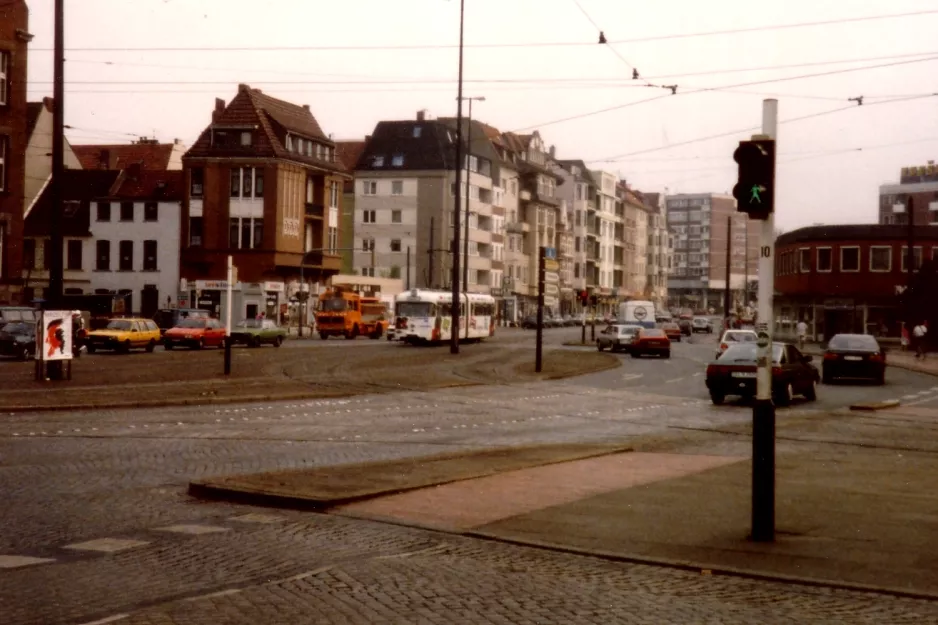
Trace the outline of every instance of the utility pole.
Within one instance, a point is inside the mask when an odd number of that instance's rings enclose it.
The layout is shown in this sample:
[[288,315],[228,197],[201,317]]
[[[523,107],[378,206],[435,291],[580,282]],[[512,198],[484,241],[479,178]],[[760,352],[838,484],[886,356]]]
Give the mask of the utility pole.
[[406,290],[411,290],[411,246],[407,246],[406,255],[406,276],[405,280]]
[[732,241],[732,216],[727,216],[727,232],[726,255],[725,281],[724,304],[724,329],[729,329],[729,322],[731,299],[730,285],[731,279],[731,263]]
[[305,284],[304,279],[304,259],[301,260],[300,271],[300,278],[299,291],[297,296],[298,306],[298,337],[303,338],[303,327],[305,319],[306,305],[306,299],[304,296],[304,288]]
[[52,151],[52,175],[50,186],[52,209],[50,217],[50,252],[48,261],[49,273],[49,287],[46,296],[46,308],[56,309],[62,301],[64,276],[63,255],[64,242],[61,224],[62,220],[64,161],[64,0],[55,0],[54,9],[54,65]]
[[435,227],[435,220],[433,216],[430,220],[429,247],[428,251],[429,259],[429,266],[427,276],[427,288],[432,289],[434,284],[435,250],[435,243],[434,239]]
[[544,293],[545,287],[546,257],[547,251],[546,247],[540,246],[538,253],[538,273],[537,314],[535,368],[535,372],[540,373],[542,370],[542,348],[543,326]]
[[463,164],[462,143],[463,66],[464,46],[464,14],[465,0],[460,0],[459,48],[458,61],[458,83],[457,106],[455,162],[456,172],[455,180],[456,188],[453,216],[454,228],[451,248],[453,253],[452,262],[451,336],[450,347],[451,354],[459,354],[460,290],[460,261],[459,248],[461,225],[460,201],[461,197],[460,190]]
[[[913,276],[913,270],[915,266],[914,244],[915,240],[914,231],[914,199],[910,194],[906,203],[907,225],[907,255],[906,264],[908,273],[907,274],[906,297],[904,298],[908,303],[912,294]],[[909,320],[906,322],[910,341],[913,339],[913,332],[918,320],[912,318],[914,313],[911,305],[907,305],[906,309]]]
[[468,102],[467,135],[466,146],[467,144],[466,157],[466,181],[465,208],[466,230],[464,234],[463,259],[464,257],[463,278],[463,288],[467,294],[469,290],[468,269],[469,243],[470,195],[471,170],[469,166],[471,160],[472,134],[471,130],[472,118],[472,105],[474,100],[481,101],[485,101],[485,96],[462,98]]

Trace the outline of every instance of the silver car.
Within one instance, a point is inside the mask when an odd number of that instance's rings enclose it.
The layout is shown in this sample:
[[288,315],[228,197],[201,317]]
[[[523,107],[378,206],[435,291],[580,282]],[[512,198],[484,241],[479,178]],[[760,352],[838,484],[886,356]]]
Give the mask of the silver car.
[[633,324],[613,324],[606,327],[597,337],[597,346],[599,351],[603,351],[608,348],[611,352],[623,351],[628,352],[634,336],[643,327]]

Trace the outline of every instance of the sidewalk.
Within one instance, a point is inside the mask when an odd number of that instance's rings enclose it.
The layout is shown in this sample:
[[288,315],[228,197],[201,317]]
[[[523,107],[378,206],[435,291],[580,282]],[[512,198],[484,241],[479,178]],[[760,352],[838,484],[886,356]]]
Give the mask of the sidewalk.
[[[898,347],[887,346],[887,365],[921,373],[938,376],[938,353],[932,353],[924,359],[916,359],[912,351],[904,351]],[[806,343],[802,352],[816,356],[822,355],[827,343]],[[796,338],[792,343],[797,344]]]
[[[938,493],[933,485],[938,466],[938,409],[900,408],[874,413],[813,413],[781,419],[778,429],[777,459],[777,540],[773,543],[754,543],[746,539],[750,528],[750,441],[746,426],[678,434],[667,440],[631,440],[635,451],[514,468],[498,474],[466,479],[363,500],[333,498],[331,513],[429,528],[498,540],[535,545],[630,561],[650,562],[701,571],[879,591],[938,599],[938,567],[933,566],[938,543]],[[367,485],[387,472],[376,462],[357,475]],[[320,471],[318,479],[330,479]]]

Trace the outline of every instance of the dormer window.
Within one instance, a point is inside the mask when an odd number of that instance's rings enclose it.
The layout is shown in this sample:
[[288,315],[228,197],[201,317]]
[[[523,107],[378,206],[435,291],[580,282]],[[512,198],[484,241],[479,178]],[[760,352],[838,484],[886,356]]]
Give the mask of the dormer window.
[[384,160],[385,160],[383,156],[374,156],[372,159],[372,166],[377,168],[378,167],[383,167],[384,165]]
[[391,163],[393,167],[402,167],[404,163],[404,159],[403,155],[397,154],[392,156],[392,163]]
[[251,146],[253,141],[253,134],[249,131],[242,131],[240,137],[240,143],[242,147]]
[[288,134],[286,137],[285,145],[285,149],[289,152],[293,152],[293,141],[292,136]]
[[413,127],[413,137],[415,138],[419,138],[421,137],[422,127],[418,125]]
[[[313,154],[313,146],[312,142],[307,141],[306,144],[306,155],[311,157]],[[318,144],[317,147],[317,153],[318,151]]]

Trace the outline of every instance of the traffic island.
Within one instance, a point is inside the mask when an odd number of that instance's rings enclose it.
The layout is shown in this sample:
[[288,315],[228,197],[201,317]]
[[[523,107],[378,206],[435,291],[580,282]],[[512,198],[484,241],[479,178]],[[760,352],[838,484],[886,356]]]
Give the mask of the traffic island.
[[875,402],[870,402],[853,404],[849,407],[851,411],[867,411],[871,412],[889,409],[899,407],[901,402],[898,400],[887,400],[889,401]]
[[189,494],[199,498],[287,508],[320,510],[367,499],[533,467],[566,462],[629,451],[629,447],[618,445],[592,445],[570,444],[503,448],[348,465],[242,475],[225,476],[190,482]]

